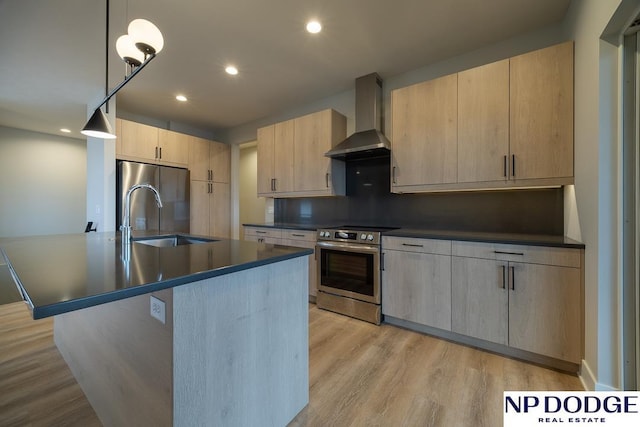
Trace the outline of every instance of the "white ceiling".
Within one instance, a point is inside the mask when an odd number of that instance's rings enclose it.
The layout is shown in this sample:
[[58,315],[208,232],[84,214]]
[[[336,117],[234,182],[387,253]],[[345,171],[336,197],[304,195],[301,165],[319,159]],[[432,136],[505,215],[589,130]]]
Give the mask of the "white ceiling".
[[[356,77],[376,71],[383,79],[562,21],[571,0],[181,0],[110,0],[110,89],[124,79],[125,67],[115,51],[115,42],[132,19],[143,17],[157,24],[165,38],[165,49],[117,95],[118,109],[132,114],[210,131],[226,129],[272,115],[352,88]],[[86,120],[88,107],[94,107],[104,97],[105,17],[106,0],[0,0],[0,125],[56,134],[62,126],[73,130],[71,136],[80,137],[79,130]],[[305,32],[304,23],[313,16],[323,23],[323,31],[315,36]],[[223,69],[227,63],[235,64],[240,72],[237,77],[228,76]],[[189,103],[178,103],[174,98],[180,92],[189,98]]]

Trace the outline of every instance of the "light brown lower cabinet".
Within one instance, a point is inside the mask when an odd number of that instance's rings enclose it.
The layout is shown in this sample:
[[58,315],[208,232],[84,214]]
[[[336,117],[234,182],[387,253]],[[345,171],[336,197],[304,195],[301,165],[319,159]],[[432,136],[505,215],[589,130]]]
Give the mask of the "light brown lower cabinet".
[[422,239],[410,239],[391,237],[383,237],[383,267],[381,275],[382,314],[420,324],[450,331],[451,327],[451,242]]
[[313,249],[314,253],[309,258],[309,297],[310,301],[314,302],[317,294],[317,268],[315,255],[316,237],[316,232],[308,230],[283,229],[268,227],[260,227],[244,226],[244,240],[270,244],[276,244],[304,248]]
[[[573,363],[579,364],[582,357],[582,278],[580,249],[549,248],[548,252],[555,256],[546,256],[544,248],[536,247],[458,242],[454,242],[452,250],[452,331],[461,334]],[[455,256],[459,253],[483,256],[492,255],[491,259],[468,256]],[[537,264],[544,258],[548,264]]]

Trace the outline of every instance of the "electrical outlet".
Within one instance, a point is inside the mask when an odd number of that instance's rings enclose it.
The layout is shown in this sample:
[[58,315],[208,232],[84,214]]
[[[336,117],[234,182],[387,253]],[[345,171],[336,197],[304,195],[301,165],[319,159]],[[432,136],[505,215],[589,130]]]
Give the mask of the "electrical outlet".
[[150,315],[158,320],[162,323],[165,324],[166,319],[165,302],[153,296],[150,296]]

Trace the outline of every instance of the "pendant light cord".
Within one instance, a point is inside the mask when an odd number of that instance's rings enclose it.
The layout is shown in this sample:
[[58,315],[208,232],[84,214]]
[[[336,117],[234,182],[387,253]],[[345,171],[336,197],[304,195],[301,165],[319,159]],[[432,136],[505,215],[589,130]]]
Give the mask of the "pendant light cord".
[[[106,0],[106,23],[105,46],[105,98],[108,93],[108,80],[109,58],[109,16],[110,12],[109,4],[109,0]],[[109,114],[109,104],[107,99],[106,108],[106,113]]]

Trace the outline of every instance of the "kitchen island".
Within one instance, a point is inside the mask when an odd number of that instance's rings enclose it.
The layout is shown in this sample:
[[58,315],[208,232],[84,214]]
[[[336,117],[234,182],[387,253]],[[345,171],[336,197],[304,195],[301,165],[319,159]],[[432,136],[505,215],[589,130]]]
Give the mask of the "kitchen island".
[[118,235],[114,233],[87,234],[0,239],[0,247],[22,296],[32,310],[34,318],[54,316],[54,340],[103,425],[286,425],[308,402],[308,353],[307,258],[311,250],[230,240],[223,240],[172,247],[157,247],[135,242],[130,245],[130,253],[125,257]]

